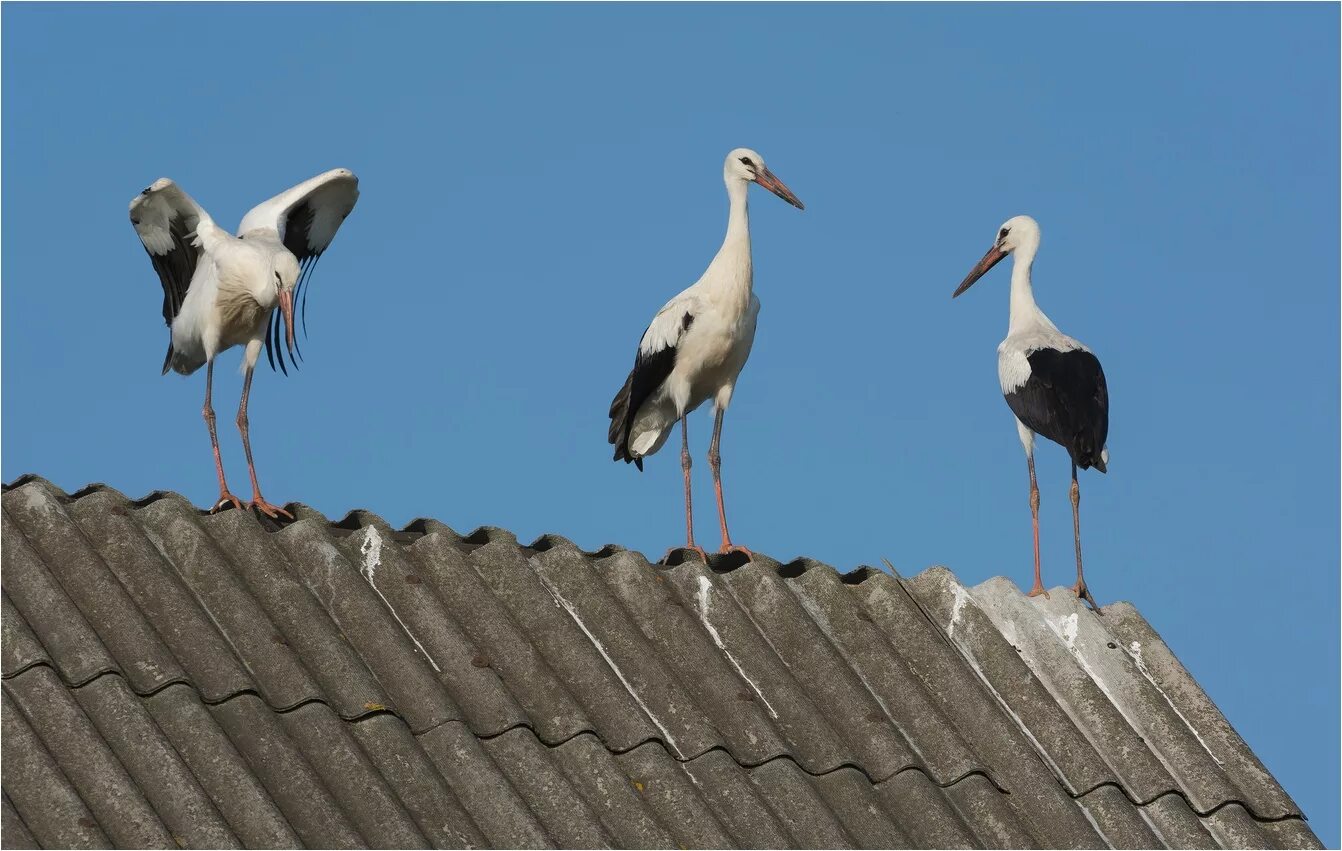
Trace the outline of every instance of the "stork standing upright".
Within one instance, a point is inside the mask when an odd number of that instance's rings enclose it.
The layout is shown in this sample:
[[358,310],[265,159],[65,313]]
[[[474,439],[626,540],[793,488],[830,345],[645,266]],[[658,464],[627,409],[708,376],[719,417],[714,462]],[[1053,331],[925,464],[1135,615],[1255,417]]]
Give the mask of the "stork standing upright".
[[749,549],[732,544],[728,530],[721,486],[719,446],[724,413],[729,405],[737,378],[752,348],[760,302],[754,294],[747,196],[750,183],[758,183],[797,208],[804,209],[802,202],[767,168],[762,157],[752,149],[738,148],[728,153],[722,170],[730,205],[726,235],[719,251],[699,280],[666,303],[654,317],[640,341],[633,369],[610,405],[608,440],[615,446],[614,459],[633,463],[642,471],[643,458],[660,450],[679,419],[682,433],[681,465],[684,477],[687,546],[707,561],[706,553],[694,541],[687,415],[711,397],[714,403],[715,423],[708,458],[713,475],[722,539],[721,553],[739,551],[751,556]]
[[1038,433],[1063,446],[1071,456],[1071,500],[1073,511],[1077,579],[1073,592],[1097,608],[1084,580],[1080,539],[1078,467],[1107,473],[1108,391],[1100,361],[1084,344],[1061,333],[1037,305],[1032,293],[1031,268],[1040,243],[1040,228],[1030,216],[1017,216],[1002,224],[990,249],[955,291],[953,298],[963,293],[1007,254],[1013,254],[1008,335],[998,347],[998,369],[1002,392],[1017,420],[1018,432],[1028,460],[1034,548],[1034,584],[1028,595],[1048,595],[1041,582],[1038,519],[1039,497],[1034,464],[1034,435]]
[[130,201],[129,215],[159,277],[164,291],[163,316],[170,329],[170,342],[162,368],[188,376],[205,364],[207,371],[203,413],[210,437],[221,494],[211,512],[229,503],[240,509],[243,503],[228,490],[217,438],[211,396],[214,358],[235,345],[244,345],[243,367],[245,375],[237,420],[246,455],[253,492],[249,505],[272,518],[291,513],[264,500],[257,481],[250,444],[247,404],[255,363],[264,344],[273,370],[277,362],[287,376],[280,336],[282,324],[291,361],[295,351],[293,303],[301,292],[305,326],[306,285],[315,264],[358,199],[357,177],[348,169],[336,169],[307,180],[257,206],[245,215],[235,237],[214,223],[209,214],[172,180],[161,177]]

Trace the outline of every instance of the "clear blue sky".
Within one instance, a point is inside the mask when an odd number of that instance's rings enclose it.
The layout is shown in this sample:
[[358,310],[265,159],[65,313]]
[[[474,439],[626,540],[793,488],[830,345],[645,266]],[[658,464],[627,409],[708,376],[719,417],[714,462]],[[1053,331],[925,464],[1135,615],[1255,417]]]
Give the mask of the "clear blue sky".
[[[591,549],[613,541],[657,555],[682,538],[680,468],[673,452],[650,458],[646,474],[610,461],[605,414],[653,311],[698,276],[719,244],[727,216],[720,161],[732,146],[754,146],[808,205],[803,213],[756,189],[751,204],[760,331],[724,429],[724,474],[737,541],[783,560],[806,553],[846,570],[887,557],[906,575],[943,563],[971,584],[1001,573],[1027,584],[1031,559],[1025,462],[995,375],[995,347],[1005,332],[1009,271],[1000,267],[954,304],[949,295],[1008,216],[1028,212],[1043,226],[1035,294],[1053,319],[1103,358],[1112,399],[1110,475],[1084,474],[1082,516],[1091,587],[1102,603],[1128,598],[1146,615],[1307,813],[1324,842],[1338,845],[1339,622],[1339,14],[1337,5],[484,7],[478,6],[7,6],[3,9],[3,479],[35,470],[68,489],[103,480],[134,497],[164,487],[209,504],[216,486],[200,410],[204,377],[162,376],[161,289],[125,215],[130,197],[158,176],[172,176],[230,228],[254,202],[331,166],[354,168],[364,193],[314,277],[303,371],[286,379],[265,370],[253,387],[252,430],[266,496],[309,503],[334,518],[363,506],[398,524],[428,514],[460,530],[500,524],[525,539],[556,531]],[[1039,451],[1045,582],[1060,585],[1073,573],[1066,453],[1050,444]],[[249,493],[233,417],[240,386],[235,349],[215,373],[221,438],[235,491]],[[702,541],[717,545],[706,450],[712,419],[702,412],[691,423]]]

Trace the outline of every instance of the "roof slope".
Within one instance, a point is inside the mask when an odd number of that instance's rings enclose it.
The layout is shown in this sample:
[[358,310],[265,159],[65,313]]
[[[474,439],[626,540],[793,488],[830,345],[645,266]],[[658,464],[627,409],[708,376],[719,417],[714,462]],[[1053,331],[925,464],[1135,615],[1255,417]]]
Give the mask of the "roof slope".
[[23,477],[3,495],[3,846],[433,846],[1320,847],[1300,812],[1143,618],[1127,603],[1111,605],[1097,618],[1066,592],[1031,601],[1003,578],[965,589],[942,567],[905,579],[867,567],[844,575],[813,561],[655,565],[617,546],[590,553],[555,535],[522,546],[506,531],[485,527],[463,537],[438,522],[420,519],[399,531],[361,510],[335,523],[299,505],[296,522],[274,531],[246,512],[206,515],[173,493],[133,500],[100,485],[69,495],[39,477]]

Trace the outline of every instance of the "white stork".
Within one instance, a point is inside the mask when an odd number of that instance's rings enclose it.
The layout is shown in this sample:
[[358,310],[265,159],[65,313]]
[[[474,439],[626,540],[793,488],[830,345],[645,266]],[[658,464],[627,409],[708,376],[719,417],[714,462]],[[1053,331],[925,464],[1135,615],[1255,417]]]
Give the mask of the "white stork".
[[689,454],[686,415],[713,398],[716,419],[708,457],[714,480],[722,539],[721,553],[739,551],[751,556],[749,549],[731,544],[721,490],[719,447],[723,416],[733,393],[735,382],[752,348],[760,302],[751,289],[753,282],[747,193],[750,182],[758,183],[801,210],[804,204],[766,167],[763,158],[753,150],[738,147],[727,155],[722,172],[730,204],[725,241],[700,279],[661,308],[643,334],[632,371],[610,405],[608,441],[615,446],[614,459],[633,463],[641,470],[643,458],[660,450],[679,419],[682,430],[681,464],[684,475],[687,547],[707,561],[706,553],[694,542]]
[[264,500],[257,482],[249,439],[247,403],[254,367],[264,344],[273,370],[277,361],[287,376],[280,339],[282,321],[291,361],[295,351],[293,306],[297,287],[303,294],[305,326],[305,282],[358,198],[357,177],[347,169],[334,169],[306,181],[253,208],[243,218],[236,237],[214,223],[208,213],[168,177],[157,180],[130,201],[129,216],[160,278],[164,293],[162,313],[170,329],[170,341],[163,367],[187,376],[206,364],[207,372],[203,414],[209,431],[221,494],[211,510],[216,511],[227,502],[240,509],[243,503],[227,488],[215,427],[215,417],[211,402],[212,371],[216,355],[236,345],[245,346],[243,361],[245,376],[237,420],[247,459],[253,492],[249,505],[272,518],[291,513]]
[[1107,473],[1108,393],[1104,374],[1098,358],[1082,343],[1061,333],[1036,304],[1032,293],[1031,268],[1040,243],[1040,229],[1034,218],[1018,215],[1001,225],[992,247],[956,289],[953,298],[964,292],[1007,254],[1014,254],[1011,282],[1009,333],[998,348],[998,370],[1002,391],[1017,420],[1018,432],[1028,460],[1034,548],[1034,584],[1029,596],[1048,595],[1041,582],[1038,519],[1039,497],[1033,457],[1034,434],[1038,433],[1066,448],[1071,458],[1071,485],[1077,577],[1074,593],[1097,609],[1084,580],[1080,539],[1078,467]]

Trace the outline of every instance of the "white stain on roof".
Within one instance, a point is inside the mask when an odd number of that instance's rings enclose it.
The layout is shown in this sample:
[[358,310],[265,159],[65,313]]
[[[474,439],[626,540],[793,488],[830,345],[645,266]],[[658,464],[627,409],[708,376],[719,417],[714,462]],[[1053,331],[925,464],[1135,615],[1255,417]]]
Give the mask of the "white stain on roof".
[[661,733],[666,743],[680,754],[680,750],[671,733],[652,712],[611,657],[602,643],[583,621],[571,603],[565,599],[539,568],[533,567],[539,579],[557,603],[561,606],[594,646],[630,696]]
[[698,602],[699,619],[709,633],[717,647],[722,651],[739,675],[751,688],[773,718],[778,720],[779,716],[756,683],[747,675],[738,661],[726,647],[718,632],[709,620],[708,616],[709,606],[709,595],[712,585],[711,580],[705,576],[698,577],[699,591],[695,594]]
[[1165,701],[1190,731],[1207,753],[1218,765],[1223,766],[1223,761],[1214,753],[1203,739],[1197,729],[1181,711],[1176,704],[1156,681],[1144,663],[1140,641],[1132,641],[1127,649],[1134,661],[1139,671],[1160,694]]
[[380,565],[380,558],[383,541],[376,528],[371,525],[365,528],[365,536],[359,550],[365,559],[360,571],[368,583],[382,600],[388,611],[390,611],[403,631],[411,640],[429,662],[435,671],[441,673],[441,668],[413,634],[375,583],[376,570]]

